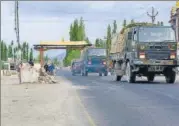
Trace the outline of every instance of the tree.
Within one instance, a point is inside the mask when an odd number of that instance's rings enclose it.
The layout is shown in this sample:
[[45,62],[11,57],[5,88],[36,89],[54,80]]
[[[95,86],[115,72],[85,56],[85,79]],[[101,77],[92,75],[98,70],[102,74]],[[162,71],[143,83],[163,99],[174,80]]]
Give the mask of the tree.
[[29,45],[30,44],[26,43],[26,56],[25,58],[28,62],[29,58]]
[[54,65],[58,66],[59,64],[58,58],[56,56],[53,60]]
[[126,19],[124,19],[123,23],[123,27],[126,27],[127,23]]
[[49,58],[47,54],[44,58],[45,62],[48,62],[49,60]]
[[100,47],[100,43],[98,37],[95,41],[95,47]]
[[135,23],[133,19],[131,20],[131,24]]
[[31,47],[30,51],[30,55],[29,58],[32,59],[33,59],[33,49]]
[[22,47],[22,59],[26,59],[26,42],[23,42]]
[[[70,26],[70,30],[69,33],[70,37],[70,41],[84,41],[85,39],[85,27],[82,16],[80,19],[80,20],[79,22],[76,18],[74,21]],[[65,66],[67,66],[71,64],[71,60],[75,59],[80,57],[80,50],[72,49],[66,49],[66,55],[63,61]]]
[[8,50],[5,42],[1,41],[1,60],[7,61],[7,60],[8,54],[7,56],[8,52],[7,54]]
[[8,47],[8,57],[11,58],[13,57],[13,53],[12,46],[10,44]]
[[160,24],[162,26],[164,26],[164,24],[162,20]]
[[79,40],[85,40],[85,28],[82,16],[80,19],[79,30],[78,32],[80,33],[78,33],[80,37],[79,36]]
[[160,22],[158,20],[157,25],[160,26]]
[[117,30],[117,24],[115,19],[113,23],[113,28],[112,35],[116,34]]
[[7,54],[8,50],[6,44],[4,42],[4,60],[7,61],[7,56],[8,58]]
[[107,51],[106,49],[107,55],[109,55],[109,53],[111,46],[111,27],[112,26],[108,25],[107,32],[107,38],[106,43],[106,47]]
[[85,40],[86,42],[86,43],[90,44],[90,42],[87,36]]

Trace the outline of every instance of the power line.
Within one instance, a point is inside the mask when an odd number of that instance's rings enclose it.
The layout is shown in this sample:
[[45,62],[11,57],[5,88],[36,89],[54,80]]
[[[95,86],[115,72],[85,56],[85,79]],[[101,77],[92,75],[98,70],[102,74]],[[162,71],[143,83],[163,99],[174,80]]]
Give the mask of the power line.
[[152,14],[150,15],[147,11],[147,15],[151,18],[153,24],[154,24],[157,14],[158,16],[158,11],[155,13],[154,7],[152,7]]

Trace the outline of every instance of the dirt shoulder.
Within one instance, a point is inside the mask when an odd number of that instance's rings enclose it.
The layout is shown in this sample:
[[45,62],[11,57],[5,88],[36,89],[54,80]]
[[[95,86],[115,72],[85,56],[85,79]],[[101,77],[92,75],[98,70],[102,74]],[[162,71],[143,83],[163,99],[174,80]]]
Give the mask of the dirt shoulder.
[[78,99],[78,95],[76,93],[75,89],[65,78],[60,78],[59,83],[55,84],[18,84],[18,80],[17,76],[10,76],[8,77],[3,77],[1,81],[2,85],[1,86],[1,122],[2,126],[58,126],[89,126],[91,125],[88,118],[86,117],[84,108],[83,107]]

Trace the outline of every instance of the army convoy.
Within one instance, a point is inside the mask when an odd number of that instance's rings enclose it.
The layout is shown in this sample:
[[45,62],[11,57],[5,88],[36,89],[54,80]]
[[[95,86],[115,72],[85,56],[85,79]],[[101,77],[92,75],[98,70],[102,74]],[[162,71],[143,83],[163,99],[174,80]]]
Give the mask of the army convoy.
[[143,76],[147,77],[148,82],[153,82],[156,75],[161,75],[165,76],[167,83],[173,83],[175,82],[178,64],[177,55],[177,44],[175,34],[172,28],[168,26],[158,26],[153,24],[147,23],[134,23],[126,26],[118,33],[112,37],[111,47],[110,50],[109,57],[108,59],[104,48],[102,49],[93,47],[89,47],[83,50],[81,57],[78,61],[80,67],[74,67],[77,69],[72,71],[74,76],[75,71],[83,76],[87,76],[89,72],[98,73],[101,77],[103,72],[106,77],[110,69],[110,73],[114,76],[116,81],[120,81],[123,76],[125,75],[128,82],[131,83],[136,83],[136,77],[139,76],[139,77]]
[[164,75],[167,83],[173,83],[175,82],[177,66],[178,66],[177,55],[177,43],[175,38],[175,34],[171,27],[165,26],[159,26],[147,23],[134,23],[136,24],[131,24],[122,29],[120,33],[116,34],[112,39],[112,43],[110,51],[110,59],[112,66],[112,75],[114,75],[116,81],[120,81],[122,77],[122,76],[126,75],[127,81],[130,83],[135,83],[136,79],[136,76],[143,76],[147,77],[148,81],[151,82],[153,81],[156,75]]

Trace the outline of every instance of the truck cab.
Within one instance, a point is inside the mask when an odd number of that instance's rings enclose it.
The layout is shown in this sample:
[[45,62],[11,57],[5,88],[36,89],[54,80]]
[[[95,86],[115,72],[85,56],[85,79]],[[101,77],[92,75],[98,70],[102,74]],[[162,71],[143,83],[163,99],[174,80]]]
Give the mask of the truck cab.
[[82,76],[88,76],[88,73],[98,73],[100,77],[103,73],[105,77],[106,75],[107,77],[108,72],[107,71],[107,64],[106,60],[107,56],[106,53],[106,49],[104,48],[88,47],[90,48],[87,48],[82,52],[81,59],[82,62],[81,69]]
[[119,69],[123,71],[123,73],[119,72],[117,75],[119,79],[120,78],[124,75],[126,75],[127,79],[128,82],[132,83],[136,81],[136,76],[146,76],[149,82],[153,81],[155,76],[158,75],[164,75],[167,83],[173,83],[175,82],[176,74],[176,69],[178,65],[177,54],[177,44],[175,36],[175,34],[172,28],[168,26],[136,26],[129,29],[128,30],[124,35],[124,45],[123,50],[119,53],[121,54],[123,58],[114,59],[117,64],[117,67],[113,69]]

